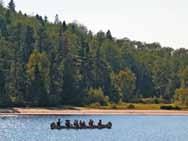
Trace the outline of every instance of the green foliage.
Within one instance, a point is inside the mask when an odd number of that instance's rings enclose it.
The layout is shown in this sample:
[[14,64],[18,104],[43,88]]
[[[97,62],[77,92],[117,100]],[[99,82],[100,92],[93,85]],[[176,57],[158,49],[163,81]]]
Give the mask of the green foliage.
[[111,31],[109,29],[106,34],[106,38],[110,40],[114,39],[113,38],[111,34]]
[[47,102],[48,104],[47,90],[46,92],[45,82],[43,78],[42,79],[42,74],[39,70],[39,68],[37,64],[34,69],[34,75],[32,81],[31,79],[30,92],[32,93],[29,93],[31,97],[31,103],[32,101],[31,105],[34,106],[46,106],[48,105]]
[[180,73],[179,76],[180,74],[181,83],[181,87],[186,88],[188,88],[188,66],[185,67],[187,68],[185,68],[181,70],[180,69]]
[[7,35],[7,30],[6,23],[6,19],[2,16],[0,16],[0,37],[6,37]]
[[161,98],[157,98],[156,97],[152,98],[143,98],[140,102],[140,103],[147,104],[156,104],[165,103],[165,100]]
[[159,103],[172,103],[176,91],[176,102],[187,106],[187,101],[188,73],[188,50],[183,48],[175,50],[163,47],[158,43],[145,43],[137,41],[132,41],[127,38],[119,39],[114,39],[109,29],[107,32],[100,31],[95,35],[84,26],[76,23],[71,23],[67,24],[66,21],[60,22],[58,15],[56,15],[54,24],[49,22],[47,17],[43,17],[37,14],[36,16],[29,16],[21,12],[17,13],[15,9],[15,2],[11,0],[7,9],[0,3],[0,95],[0,106],[48,106],[71,105],[76,106],[92,104],[94,106],[106,105],[109,102],[113,103],[126,102]]
[[5,77],[2,71],[0,71],[0,81],[1,79],[0,84],[0,106],[9,106],[10,102],[10,98],[7,94],[6,92],[6,88],[5,84],[6,82],[5,81]]
[[176,103],[184,106],[188,106],[188,88],[179,88],[181,89],[176,89],[176,93],[175,98]]
[[135,109],[135,105],[131,104],[130,104],[126,107],[129,109]]
[[41,53],[37,51],[33,51],[33,52],[30,57],[27,65],[27,71],[30,78],[30,79],[34,79],[36,66],[38,66],[39,71],[42,73],[42,75],[41,73],[43,79],[47,81],[49,76],[49,64],[48,55],[47,57],[46,53],[42,52],[44,53]]
[[135,86],[136,82],[135,84],[136,79],[134,74],[128,69],[123,69],[125,70],[121,70],[119,73],[113,74],[112,73],[113,84],[115,88],[115,90],[116,88],[121,97],[123,101],[128,101],[133,97],[134,97],[133,93],[135,89]]
[[160,109],[165,110],[180,110],[181,108],[177,106],[167,105],[164,105],[160,106]]
[[101,105],[107,105],[108,101],[108,97],[106,96],[104,96],[104,94],[101,88],[96,89],[90,88],[87,92],[87,96],[86,100],[88,104],[97,103],[99,103]]

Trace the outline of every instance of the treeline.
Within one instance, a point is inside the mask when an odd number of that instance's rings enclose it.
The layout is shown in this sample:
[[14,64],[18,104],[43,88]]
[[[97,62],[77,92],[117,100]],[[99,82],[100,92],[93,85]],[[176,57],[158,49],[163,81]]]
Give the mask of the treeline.
[[40,15],[30,16],[21,12],[16,12],[15,7],[15,2],[11,0],[7,9],[0,2],[0,106],[48,106],[71,105],[76,105],[80,106],[87,105],[94,103],[102,105],[107,105],[108,103],[131,102],[154,103],[171,103],[175,100],[180,103],[187,104],[188,100],[188,50],[183,48],[175,50],[169,47],[163,47],[158,43],[145,43],[137,41],[132,41],[127,38],[121,39],[117,39],[112,36],[110,30],[106,32],[100,31],[95,35],[84,26],[74,23],[67,23],[59,20],[56,14],[54,23],[49,22],[47,17],[41,17]]

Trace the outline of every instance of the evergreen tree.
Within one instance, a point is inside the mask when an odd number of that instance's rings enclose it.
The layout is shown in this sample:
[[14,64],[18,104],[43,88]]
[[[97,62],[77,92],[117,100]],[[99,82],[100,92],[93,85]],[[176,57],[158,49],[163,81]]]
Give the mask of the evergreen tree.
[[15,12],[15,5],[14,0],[10,0],[10,1],[8,5],[9,10],[12,10],[10,11]]
[[26,26],[25,36],[24,41],[23,54],[23,58],[25,65],[27,63],[29,58],[31,54],[34,49],[35,41],[33,28],[29,26]]
[[183,48],[175,50],[171,48],[162,47],[159,43],[146,43],[138,41],[132,41],[128,38],[118,39],[114,39],[109,29],[106,33],[100,31],[95,35],[84,26],[76,23],[72,23],[60,22],[58,15],[56,15],[54,24],[47,21],[47,17],[43,17],[38,15],[34,18],[20,12],[16,14],[14,1],[11,0],[7,9],[0,6],[0,97],[0,105],[10,105],[25,106],[31,105],[36,106],[54,106],[63,104],[72,105],[86,105],[88,101],[95,102],[102,104],[109,102],[119,102],[121,99],[126,102],[131,102],[140,101],[144,102],[149,99],[149,101],[155,103],[157,98],[160,102],[171,103],[174,99],[175,91],[177,96],[184,105],[187,105],[187,100],[188,74],[188,49]]
[[12,19],[11,14],[10,10],[7,10],[5,14],[6,23],[9,24],[11,23],[11,17]]
[[4,17],[0,16],[0,39],[2,37],[6,38],[8,33],[7,34],[8,30],[7,32],[7,26],[6,21]]
[[63,32],[65,32],[66,31],[67,27],[66,23],[67,22],[63,21],[63,26],[62,24]]
[[51,54],[49,55],[50,61],[50,76],[49,74],[50,78],[50,104],[55,105],[57,105],[61,103],[62,102],[61,97],[63,94],[63,87],[64,79],[63,81],[64,71],[64,64],[63,59],[64,43],[63,26],[61,25],[60,27],[58,40],[59,44],[51,50]]
[[48,103],[47,90],[46,92],[45,84],[40,71],[39,72],[39,68],[37,64],[34,69],[34,77],[31,81],[30,94],[31,97],[32,95],[31,99],[32,105],[35,106],[46,106]]
[[56,14],[54,22],[54,24],[59,24],[60,22],[58,14]]
[[24,74],[24,70],[23,66],[22,57],[23,51],[22,53],[23,43],[23,26],[20,24],[19,24],[14,27],[13,27],[12,31],[13,31],[10,37],[10,39],[14,45],[13,52],[13,59],[11,64],[10,73],[9,92],[12,96],[16,105],[17,103],[19,107],[20,104],[22,104],[25,90],[23,89],[24,87],[25,81],[22,75]]
[[48,37],[46,29],[46,26],[45,25],[41,25],[38,30],[37,35],[38,35],[37,44],[37,49],[39,52],[48,51],[49,49],[49,44]]
[[111,31],[109,29],[106,34],[106,38],[110,40],[114,39],[113,38],[111,34]]
[[7,95],[6,90],[5,82],[6,84],[5,79],[4,73],[0,70],[0,81],[1,79],[0,84],[0,106],[5,106],[5,107],[10,105],[10,97]]
[[49,22],[48,21],[48,17],[46,15],[44,18],[45,23]]

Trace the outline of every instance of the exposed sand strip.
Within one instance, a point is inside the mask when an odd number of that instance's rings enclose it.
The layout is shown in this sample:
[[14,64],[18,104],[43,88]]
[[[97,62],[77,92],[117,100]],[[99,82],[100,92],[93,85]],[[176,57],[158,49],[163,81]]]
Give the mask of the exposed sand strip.
[[59,109],[55,109],[49,108],[50,109],[40,108],[14,108],[10,109],[0,109],[0,116],[4,116],[21,115],[37,115],[35,116],[42,115],[46,116],[49,115],[144,115],[151,116],[149,115],[158,116],[163,116],[161,115],[168,116],[176,116],[180,115],[184,116],[188,116],[188,111],[184,111],[166,110],[110,110],[96,109],[92,109],[78,108],[74,110]]

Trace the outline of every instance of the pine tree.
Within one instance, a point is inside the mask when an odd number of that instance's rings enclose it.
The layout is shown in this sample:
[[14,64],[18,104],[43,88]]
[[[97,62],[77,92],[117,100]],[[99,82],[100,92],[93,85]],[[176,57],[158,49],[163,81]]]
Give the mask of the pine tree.
[[47,92],[45,86],[45,84],[40,71],[39,72],[39,67],[40,66],[36,65],[34,71],[34,77],[32,81],[31,82],[30,93],[31,91],[30,95],[33,97],[31,97],[32,105],[35,106],[43,106],[47,105],[48,101],[46,100],[48,99],[47,96]]
[[7,32],[7,28],[6,21],[4,17],[0,16],[0,39],[2,35],[4,37],[6,38],[8,33]]
[[59,24],[60,22],[58,14],[56,14],[54,24]]
[[62,24],[63,32],[65,32],[67,28],[66,21],[63,21],[63,26]]
[[10,98],[8,96],[6,92],[6,88],[5,83],[6,85],[5,79],[4,72],[0,70],[0,81],[1,79],[0,84],[0,106],[9,106],[10,102]]
[[48,21],[48,17],[46,15],[44,18],[45,23],[49,22]]
[[31,54],[34,49],[34,42],[35,44],[34,33],[33,28],[29,26],[26,27],[25,36],[24,42],[23,53],[23,60],[25,64],[27,63],[29,58]]
[[9,92],[13,98],[14,96],[15,98],[13,102],[15,102],[15,104],[22,104],[23,100],[23,95],[25,91],[26,90],[23,90],[24,85],[25,81],[23,77],[24,71],[22,57],[23,51],[22,53],[23,43],[23,26],[21,24],[17,24],[12,30],[13,32],[11,34],[10,39],[14,45],[12,62],[11,64],[10,73],[9,80],[10,78],[9,85]]
[[5,14],[6,23],[9,24],[11,23],[11,14],[10,10],[7,10]]
[[41,25],[37,33],[38,35],[37,45],[37,49],[39,52],[48,51],[49,47],[48,49],[49,45],[48,42],[49,44],[48,37],[46,27],[45,25]]
[[49,55],[50,65],[50,70],[49,74],[50,80],[50,97],[49,101],[52,106],[59,104],[60,104],[61,100],[60,98],[63,92],[63,73],[64,69],[63,58],[64,40],[63,26],[61,23],[59,31],[59,35],[58,40],[59,44],[51,50],[51,54]]
[[14,13],[15,11],[15,5],[14,0],[11,0],[8,5],[9,10],[13,11]]
[[109,29],[106,34],[106,38],[110,40],[114,39],[113,38],[111,34],[111,31]]

